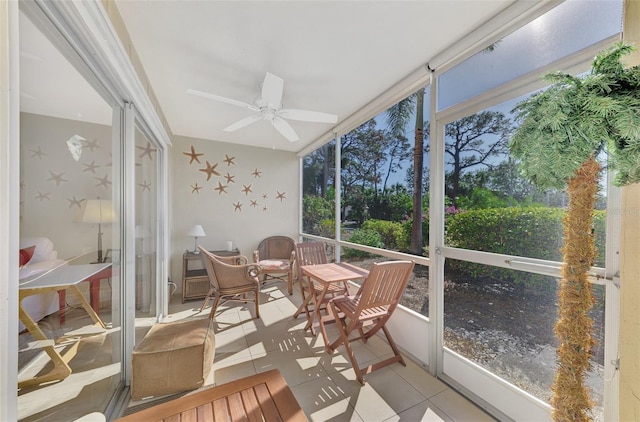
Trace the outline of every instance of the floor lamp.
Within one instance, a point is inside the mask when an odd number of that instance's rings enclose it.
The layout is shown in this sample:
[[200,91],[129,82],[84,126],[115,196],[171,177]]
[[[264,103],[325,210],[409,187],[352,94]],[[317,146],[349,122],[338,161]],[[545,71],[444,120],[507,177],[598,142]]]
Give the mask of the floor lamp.
[[102,245],[102,234],[101,225],[111,223],[114,219],[115,213],[114,213],[111,201],[98,198],[94,200],[85,200],[82,205],[74,221],[90,224],[98,224],[98,242],[97,240],[98,252],[97,263],[101,263],[104,262]]

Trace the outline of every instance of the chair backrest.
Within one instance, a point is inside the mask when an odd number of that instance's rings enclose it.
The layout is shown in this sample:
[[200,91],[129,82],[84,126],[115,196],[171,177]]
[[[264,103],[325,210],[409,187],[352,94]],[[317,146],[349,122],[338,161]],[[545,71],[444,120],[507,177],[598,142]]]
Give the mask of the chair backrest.
[[[226,289],[231,289],[247,285],[251,283],[251,278],[246,275],[248,274],[252,276],[250,267],[258,267],[251,265],[234,265],[224,262],[224,258],[219,257],[209,252],[202,247],[199,247],[204,265],[210,280],[212,288],[222,291]],[[230,257],[228,262],[233,262],[233,258],[238,259],[235,257]]]
[[202,261],[205,267],[206,272],[209,278],[210,282],[212,288],[219,289],[218,283],[213,265],[213,263],[215,260],[215,255],[214,255],[200,247],[200,253]]
[[356,296],[358,301],[356,313],[359,314],[368,309],[379,307],[385,308],[390,315],[397,306],[406,287],[410,276],[415,265],[414,261],[389,261],[381,263],[374,263],[367,277],[363,282]]
[[257,249],[260,260],[269,259],[290,259],[291,255],[295,247],[295,242],[292,238],[285,236],[272,236],[261,241]]
[[299,280],[303,278],[301,267],[306,265],[327,264],[327,256],[324,242],[316,241],[310,241],[308,242],[300,242],[295,244],[295,264],[297,269]]

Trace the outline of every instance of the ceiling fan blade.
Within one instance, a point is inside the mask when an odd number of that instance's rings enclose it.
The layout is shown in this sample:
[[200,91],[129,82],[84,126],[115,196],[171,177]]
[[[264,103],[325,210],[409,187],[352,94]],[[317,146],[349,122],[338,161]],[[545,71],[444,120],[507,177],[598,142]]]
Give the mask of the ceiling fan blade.
[[262,119],[262,116],[259,114],[255,114],[248,117],[242,119],[234,123],[223,129],[224,131],[228,132],[232,132],[241,128],[245,127]]
[[283,109],[278,112],[278,115],[284,118],[292,120],[309,122],[330,123],[336,123],[338,118],[337,116],[332,114],[320,112],[304,110],[292,109]]
[[264,79],[262,87],[262,100],[270,106],[274,108],[278,108],[281,104],[283,93],[284,83],[283,79],[277,76],[267,72]]
[[187,93],[209,99],[248,109],[255,111],[259,111],[259,108],[254,105],[240,101],[220,96],[201,91],[191,89],[187,89]]
[[294,142],[300,139],[294,130],[286,121],[279,117],[275,116],[272,123],[276,130],[282,134],[285,138],[291,142]]

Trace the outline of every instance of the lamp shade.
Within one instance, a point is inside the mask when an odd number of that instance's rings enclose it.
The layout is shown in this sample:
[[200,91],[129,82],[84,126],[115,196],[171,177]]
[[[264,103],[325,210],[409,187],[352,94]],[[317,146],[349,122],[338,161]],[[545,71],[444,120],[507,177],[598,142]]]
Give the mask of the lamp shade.
[[75,222],[90,223],[109,223],[115,220],[115,213],[113,209],[111,201],[107,200],[98,199],[92,199],[84,201],[74,220]]
[[202,226],[203,225],[193,225],[187,233],[187,236],[199,237],[203,237],[207,235],[206,234]]

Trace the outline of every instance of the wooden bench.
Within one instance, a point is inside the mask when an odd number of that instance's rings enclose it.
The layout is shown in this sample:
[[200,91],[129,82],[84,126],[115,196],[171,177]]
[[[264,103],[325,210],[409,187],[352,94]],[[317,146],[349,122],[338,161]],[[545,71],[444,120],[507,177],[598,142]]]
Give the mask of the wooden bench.
[[147,409],[118,419],[119,422],[145,421],[241,421],[277,421],[308,422],[307,418],[303,412],[286,382],[278,370],[272,370],[206,389]]

